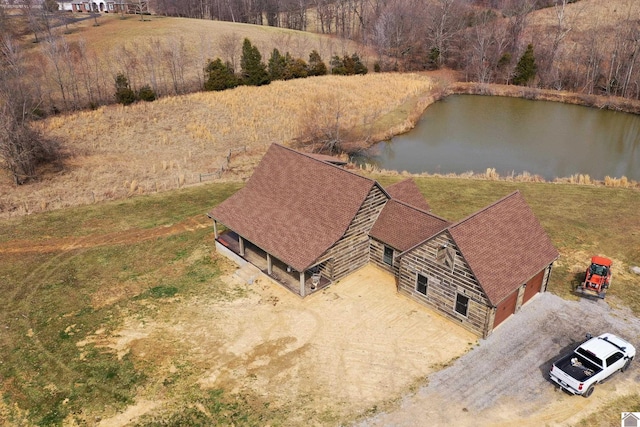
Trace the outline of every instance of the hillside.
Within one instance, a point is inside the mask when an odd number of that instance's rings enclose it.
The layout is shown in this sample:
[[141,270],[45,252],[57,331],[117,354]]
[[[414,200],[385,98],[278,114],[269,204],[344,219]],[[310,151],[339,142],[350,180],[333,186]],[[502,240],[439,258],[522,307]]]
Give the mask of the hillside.
[[243,87],[221,92],[206,92],[164,98],[152,103],[140,103],[125,107],[117,105],[105,106],[96,110],[49,118],[39,123],[45,134],[62,141],[67,155],[64,170],[44,175],[43,181],[17,187],[12,185],[8,175],[3,175],[0,187],[0,216],[16,215],[172,189],[214,179],[233,180],[248,176],[256,162],[272,142],[291,144],[308,132],[327,131],[357,132],[361,138],[382,139],[410,127],[432,99],[430,92],[439,85],[440,78],[414,74],[369,74],[364,76],[325,76],[275,83],[260,87]]

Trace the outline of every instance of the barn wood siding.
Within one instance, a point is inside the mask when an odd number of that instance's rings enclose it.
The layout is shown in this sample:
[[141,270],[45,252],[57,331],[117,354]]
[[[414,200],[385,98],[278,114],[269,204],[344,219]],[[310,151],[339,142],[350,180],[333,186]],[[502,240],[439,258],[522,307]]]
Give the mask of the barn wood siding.
[[[479,284],[455,245],[449,234],[445,231],[403,256],[401,261],[399,283],[399,292],[417,301],[434,308],[449,318],[455,320],[467,329],[478,335],[485,336],[489,335],[492,324],[488,319],[492,314],[491,305]],[[435,262],[438,248],[445,244],[455,249],[454,266],[453,270],[446,265]],[[461,293],[469,298],[468,312],[466,318],[455,311],[456,293]],[[429,278],[426,296],[416,291],[416,278],[417,272]]]
[[391,273],[397,278],[399,274],[399,270],[400,260],[394,258],[399,253],[394,248],[394,255],[393,266],[390,266],[383,261],[384,250],[385,244],[379,241],[372,238],[370,242],[370,262],[379,267]]
[[368,234],[388,199],[384,192],[376,185],[374,185],[347,229],[343,237],[324,254],[320,259],[326,259],[333,258],[333,275],[332,280],[338,280],[344,277],[350,273],[366,265],[369,261],[369,238]]

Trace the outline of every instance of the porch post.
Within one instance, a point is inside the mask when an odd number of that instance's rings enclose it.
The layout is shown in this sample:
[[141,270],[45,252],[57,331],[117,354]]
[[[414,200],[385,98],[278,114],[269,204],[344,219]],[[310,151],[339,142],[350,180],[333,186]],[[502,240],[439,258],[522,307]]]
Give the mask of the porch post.
[[303,297],[305,297],[305,275],[304,271],[301,271],[300,274],[300,295]]
[[239,248],[240,256],[245,256],[245,254],[244,239],[240,236],[238,236],[239,242]]
[[219,236],[218,233],[217,226],[217,222],[214,218],[213,220],[214,238],[217,240]]
[[272,273],[272,259],[270,254],[268,253],[266,254],[267,260],[267,271],[268,275],[271,275]]

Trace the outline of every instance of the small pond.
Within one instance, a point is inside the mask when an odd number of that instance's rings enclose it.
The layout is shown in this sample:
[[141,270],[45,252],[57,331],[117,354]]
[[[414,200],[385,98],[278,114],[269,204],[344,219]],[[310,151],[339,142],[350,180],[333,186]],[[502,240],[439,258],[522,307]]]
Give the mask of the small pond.
[[489,96],[458,95],[449,97],[430,106],[412,131],[376,145],[355,161],[371,163],[383,169],[413,172],[446,173],[485,172],[487,168],[493,168],[502,176],[527,172],[552,180],[556,177],[566,177],[576,174],[587,174],[592,178],[602,180],[605,176],[618,177],[625,176],[630,179],[640,180],[640,116],[631,114],[545,101],[533,101],[516,98]]

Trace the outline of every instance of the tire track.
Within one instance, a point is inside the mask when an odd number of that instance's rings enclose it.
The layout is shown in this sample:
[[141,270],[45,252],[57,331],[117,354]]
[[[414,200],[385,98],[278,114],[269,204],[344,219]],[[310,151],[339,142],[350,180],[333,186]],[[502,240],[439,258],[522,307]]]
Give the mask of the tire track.
[[99,235],[93,235],[81,237],[67,237],[40,241],[24,240],[15,240],[4,243],[0,247],[0,254],[43,253],[50,253],[60,251],[70,251],[76,249],[84,249],[101,246],[128,244],[133,244],[142,242],[161,237],[166,237],[186,232],[190,232],[210,226],[210,221],[197,217],[192,217],[170,226],[157,227],[149,229],[132,229]]

